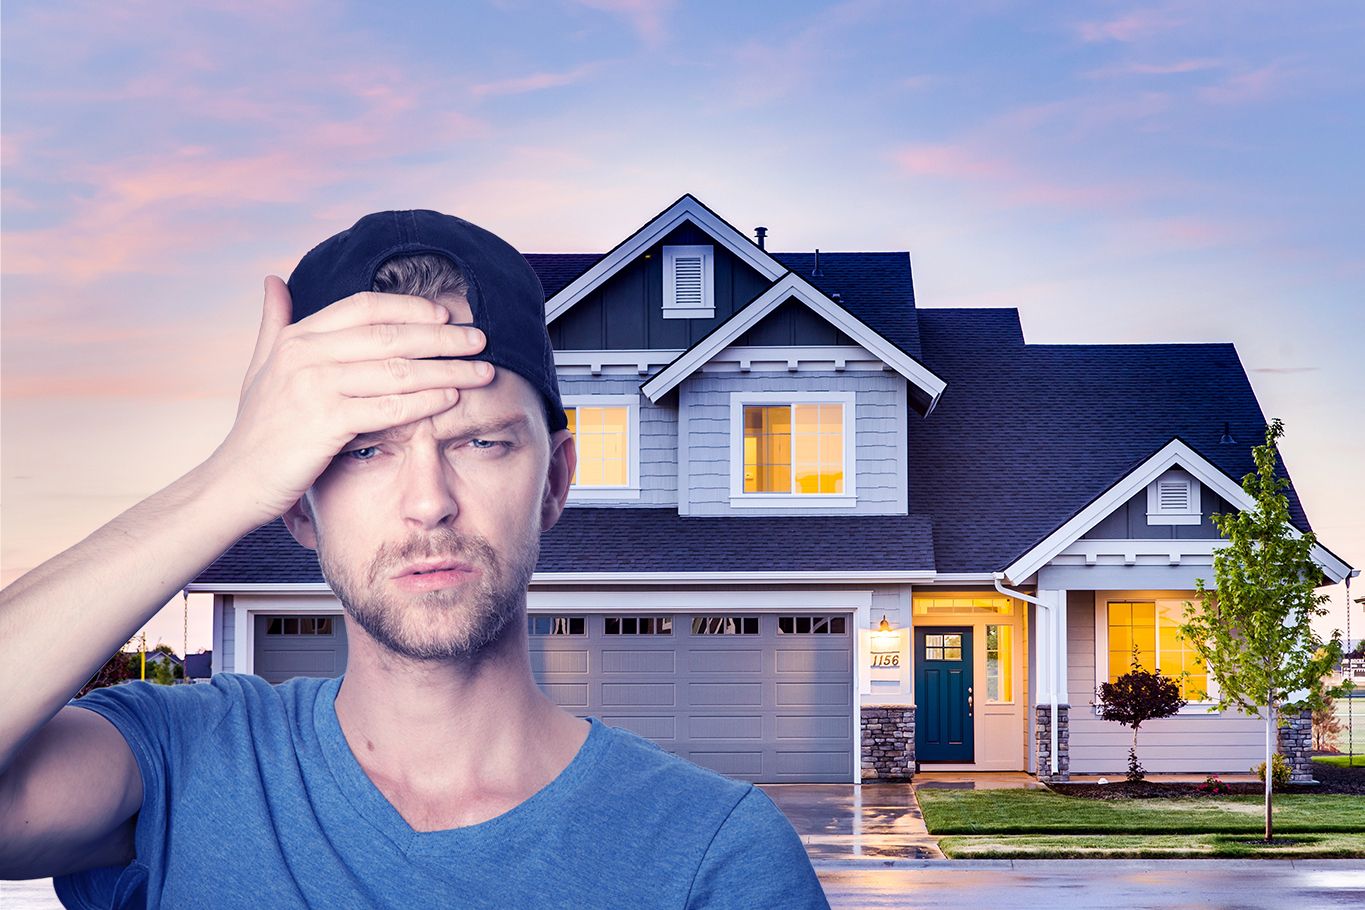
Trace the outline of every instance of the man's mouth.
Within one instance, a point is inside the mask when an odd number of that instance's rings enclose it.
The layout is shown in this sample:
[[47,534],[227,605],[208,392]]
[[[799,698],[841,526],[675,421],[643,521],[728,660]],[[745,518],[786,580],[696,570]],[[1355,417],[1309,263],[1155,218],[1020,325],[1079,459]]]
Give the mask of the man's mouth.
[[473,565],[462,560],[443,559],[435,561],[425,561],[406,565],[391,577],[399,588],[418,591],[430,590],[463,584],[479,574],[480,570]]

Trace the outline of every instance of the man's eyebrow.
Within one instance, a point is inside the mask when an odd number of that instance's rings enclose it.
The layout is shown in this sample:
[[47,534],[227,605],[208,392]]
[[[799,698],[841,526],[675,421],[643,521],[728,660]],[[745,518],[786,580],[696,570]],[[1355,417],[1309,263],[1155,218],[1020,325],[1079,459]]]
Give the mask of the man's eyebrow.
[[520,430],[530,423],[530,418],[525,414],[492,419],[477,423],[463,424],[455,428],[456,432],[445,434],[441,433],[442,438],[450,439],[457,438],[480,438],[501,433],[510,430]]
[[383,442],[390,442],[403,439],[412,432],[406,430],[404,425],[379,431],[357,434],[349,445],[355,445],[366,446]]

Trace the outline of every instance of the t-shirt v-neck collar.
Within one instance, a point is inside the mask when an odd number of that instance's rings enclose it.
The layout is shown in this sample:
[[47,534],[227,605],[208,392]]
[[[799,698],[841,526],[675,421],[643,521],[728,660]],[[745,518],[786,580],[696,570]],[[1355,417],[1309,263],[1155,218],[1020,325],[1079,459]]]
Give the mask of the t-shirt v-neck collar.
[[504,832],[522,825],[527,818],[547,812],[581,786],[599,760],[608,743],[607,728],[594,718],[589,718],[591,726],[588,736],[570,764],[548,784],[523,802],[495,818],[465,827],[421,833],[413,829],[364,772],[349,747],[335,711],[335,700],[343,678],[329,680],[319,688],[313,712],[313,720],[321,752],[343,798],[380,833],[407,855],[444,851],[462,844],[499,838]]

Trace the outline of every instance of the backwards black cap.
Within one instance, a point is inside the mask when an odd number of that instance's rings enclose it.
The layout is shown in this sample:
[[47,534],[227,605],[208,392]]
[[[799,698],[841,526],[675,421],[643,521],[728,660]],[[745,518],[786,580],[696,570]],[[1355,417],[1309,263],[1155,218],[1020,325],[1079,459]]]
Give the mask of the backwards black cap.
[[522,375],[545,397],[551,433],[568,426],[558,387],[552,348],[545,325],[543,289],[533,269],[515,248],[490,232],[461,219],[429,210],[375,212],[359,220],[353,227],[322,242],[303,257],[288,280],[295,322],[355,293],[371,290],[378,267],[394,257],[431,253],[446,257],[460,269],[469,285],[467,294],[474,325],[485,333],[488,344],[476,358]]

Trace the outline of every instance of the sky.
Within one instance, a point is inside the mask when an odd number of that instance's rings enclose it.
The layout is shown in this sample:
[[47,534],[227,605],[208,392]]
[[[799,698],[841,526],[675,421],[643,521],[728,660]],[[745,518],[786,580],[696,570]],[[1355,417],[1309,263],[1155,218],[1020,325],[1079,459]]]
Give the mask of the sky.
[[[1352,565],[1365,568],[1365,65],[1365,8],[1357,2],[979,2],[564,0],[383,3],[221,0],[7,0],[2,9],[3,138],[0,213],[0,584],[9,582],[206,458],[228,430],[258,321],[263,275],[286,275],[304,251],[372,210],[421,207],[453,212],[492,229],[526,252],[604,252],[687,192],[744,231],[767,225],[770,250],[909,250],[920,307],[1018,307],[1029,343],[1234,342],[1266,415],[1286,422],[1281,451],[1321,542]],[[148,636],[193,651],[211,645],[208,595],[190,595],[188,630],[179,598],[150,624]],[[1329,627],[1345,625],[1345,588],[1336,585]],[[1365,636],[1365,610],[1351,604],[1352,637]]]

